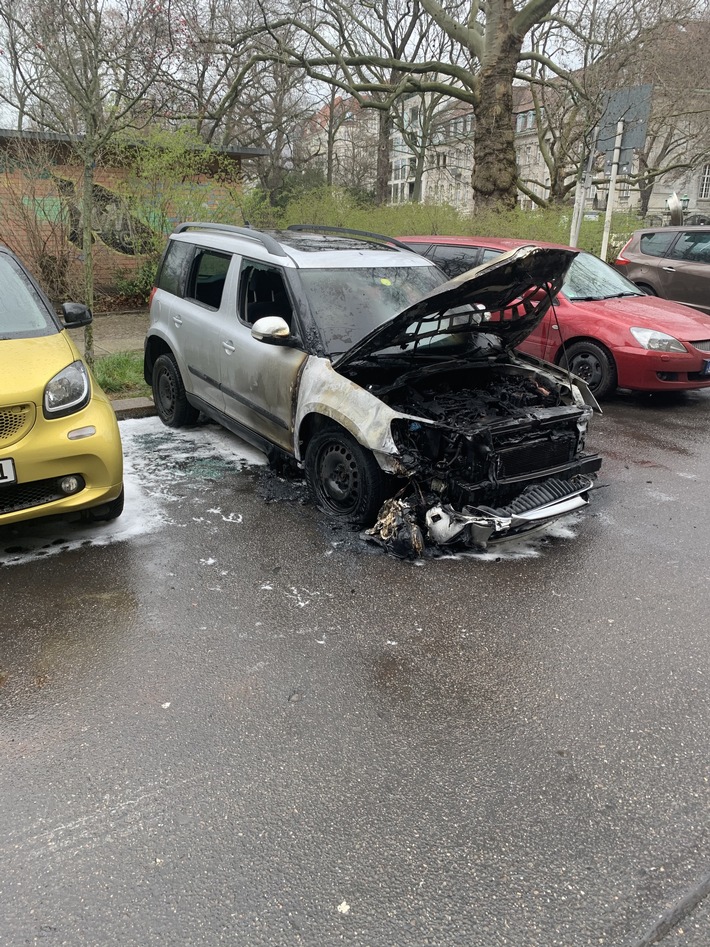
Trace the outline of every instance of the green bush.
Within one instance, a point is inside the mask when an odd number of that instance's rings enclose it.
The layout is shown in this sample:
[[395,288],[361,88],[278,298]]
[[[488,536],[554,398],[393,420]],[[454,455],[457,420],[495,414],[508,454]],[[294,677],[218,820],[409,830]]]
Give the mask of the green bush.
[[[569,244],[572,215],[572,206],[528,211],[517,208],[511,211],[490,211],[468,214],[461,213],[448,204],[412,203],[389,205],[362,204],[342,189],[322,187],[292,201],[285,207],[281,220],[283,226],[295,223],[312,224],[353,228],[395,236],[432,235],[506,237],[562,244]],[[635,215],[619,213],[612,216],[612,235],[609,243],[608,258],[613,259],[632,231],[640,225]],[[604,222],[604,212],[599,212],[595,219],[582,219],[578,246],[598,255],[601,247]]]
[[159,257],[155,256],[143,261],[136,272],[131,275],[120,273],[116,275],[115,280],[116,287],[120,295],[129,297],[143,304],[147,303],[155,281]]

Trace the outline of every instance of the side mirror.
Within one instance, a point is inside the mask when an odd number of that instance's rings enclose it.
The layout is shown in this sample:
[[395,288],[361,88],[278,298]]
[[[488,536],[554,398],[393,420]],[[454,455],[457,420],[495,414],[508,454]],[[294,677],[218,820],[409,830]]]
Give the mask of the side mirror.
[[278,316],[267,316],[259,319],[254,323],[251,329],[251,335],[256,340],[272,344],[289,344],[291,337],[290,329],[288,323],[282,318]]
[[85,326],[91,323],[93,318],[91,310],[84,304],[73,302],[67,302],[62,305],[63,323],[66,328],[77,328]]

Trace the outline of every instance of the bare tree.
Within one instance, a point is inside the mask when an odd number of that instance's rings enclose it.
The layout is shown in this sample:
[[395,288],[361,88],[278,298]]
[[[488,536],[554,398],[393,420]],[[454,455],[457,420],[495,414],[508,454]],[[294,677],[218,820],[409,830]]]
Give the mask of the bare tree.
[[73,276],[70,266],[69,238],[70,221],[67,210],[55,188],[52,175],[61,156],[62,147],[60,143],[29,140],[19,136],[7,142],[5,148],[6,161],[0,174],[3,214],[3,242],[27,263],[40,280],[45,290],[54,301],[65,299],[73,290]]
[[[168,127],[179,127],[189,122],[205,142],[216,147],[257,147],[267,150],[268,156],[260,161],[257,171],[259,182],[273,202],[277,198],[286,176],[298,159],[294,136],[314,105],[313,91],[305,86],[303,73],[280,62],[277,41],[264,34],[258,44],[252,41],[257,22],[261,22],[259,8],[247,0],[237,5],[228,0],[172,0],[171,56],[165,61],[158,85],[162,100],[161,121]],[[285,25],[280,32],[280,38],[294,32]]]
[[606,93],[647,82],[653,86],[653,108],[645,147],[638,155],[638,171],[626,174],[626,182],[639,185],[643,210],[657,178],[674,168],[694,163],[702,150],[707,111],[697,89],[710,87],[709,69],[703,57],[697,57],[694,51],[708,41],[708,24],[697,19],[699,9],[696,0],[636,0],[621,6],[602,0],[567,0],[548,18],[532,29],[529,57],[518,75],[527,82],[536,119],[537,139],[548,180],[519,180],[519,188],[537,203],[545,205],[565,201],[573,188],[583,160],[594,145],[593,133],[602,113]]
[[[308,2],[282,18],[265,12],[265,24],[274,31],[287,22],[299,28],[301,44],[282,47],[282,57],[307,69],[310,75],[323,81],[335,81],[343,91],[356,96],[364,106],[380,108],[387,115],[400,96],[411,93],[451,96],[472,106],[476,118],[475,159],[472,183],[478,205],[514,206],[517,196],[516,183],[517,177],[512,120],[513,104],[513,81],[521,61],[528,56],[523,44],[533,27],[551,13],[558,0],[493,0],[471,3],[460,0],[445,5],[436,0],[380,0],[352,4],[343,0],[319,0],[314,4]],[[336,70],[336,80],[328,70]]]
[[[171,34],[158,2],[142,4],[136,0],[65,0],[60,4],[45,0],[4,0],[0,8],[0,26],[13,77],[13,87],[0,90],[0,98],[17,110],[18,129],[29,123],[36,128],[69,136],[82,167],[82,242],[85,282],[85,301],[91,308],[94,300],[92,214],[94,198],[94,168],[103,150],[123,127],[151,119],[147,110],[148,94],[169,51],[165,37]],[[85,337],[86,360],[93,363],[93,334],[89,325]]]

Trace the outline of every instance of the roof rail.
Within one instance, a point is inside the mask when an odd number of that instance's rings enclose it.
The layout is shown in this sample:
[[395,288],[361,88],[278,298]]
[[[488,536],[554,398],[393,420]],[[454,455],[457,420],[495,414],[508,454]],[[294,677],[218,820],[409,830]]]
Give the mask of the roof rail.
[[270,235],[255,229],[240,227],[224,224],[209,222],[185,222],[174,228],[173,233],[181,233],[191,229],[195,229],[228,233],[239,235],[260,243],[273,255],[287,257],[288,255],[278,241]]
[[294,224],[287,227],[287,231],[320,232],[340,234],[384,241],[393,246],[411,252],[411,248],[395,238],[385,235],[377,233],[334,226],[320,225],[310,225]]

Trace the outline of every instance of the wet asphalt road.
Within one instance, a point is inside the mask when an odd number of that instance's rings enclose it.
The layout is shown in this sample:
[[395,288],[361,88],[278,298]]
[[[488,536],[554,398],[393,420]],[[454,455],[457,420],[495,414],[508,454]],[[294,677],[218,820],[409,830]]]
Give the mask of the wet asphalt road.
[[[0,630],[0,942],[9,945],[370,945],[374,947],[646,945],[658,934],[665,945],[705,947],[710,943],[710,899],[698,902],[710,873],[710,649],[708,645],[710,394],[668,402],[619,396],[597,422],[590,446],[605,453],[604,484],[569,537],[539,544],[537,557],[465,558],[410,563],[393,560],[344,533],[333,533],[291,485],[272,481],[264,469],[232,471],[209,465],[174,485],[161,530],[102,547],[89,546],[0,569],[3,620]],[[22,537],[1,534],[0,551],[22,544]]]

